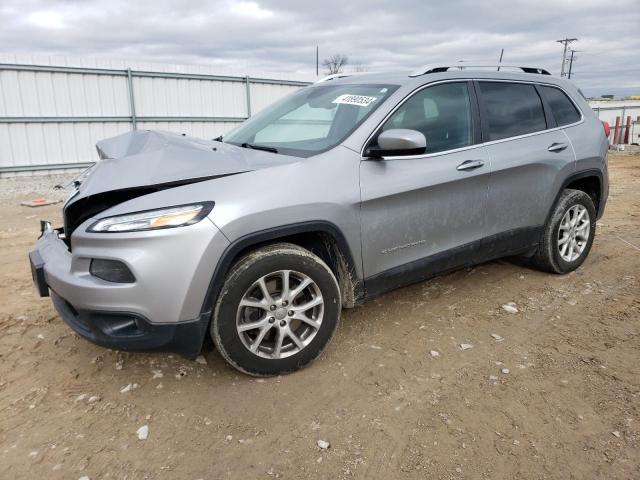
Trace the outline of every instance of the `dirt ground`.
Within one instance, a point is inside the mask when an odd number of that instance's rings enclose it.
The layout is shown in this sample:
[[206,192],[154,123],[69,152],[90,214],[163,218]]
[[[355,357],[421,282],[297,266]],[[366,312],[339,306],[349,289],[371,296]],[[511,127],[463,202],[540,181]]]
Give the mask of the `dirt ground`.
[[[0,216],[0,478],[94,479],[252,479],[256,478],[373,479],[477,478],[482,479],[640,479],[640,155],[610,156],[611,190],[608,207],[589,258],[578,271],[566,276],[547,275],[504,260],[486,264],[392,292],[364,306],[343,312],[342,324],[326,353],[307,369],[288,376],[262,380],[245,376],[228,367],[215,351],[205,351],[206,365],[166,354],[124,354],[99,348],[78,337],[57,317],[48,299],[38,299],[32,286],[26,255],[37,237],[39,218],[59,219],[60,204],[31,210],[17,205],[25,194],[3,196]],[[515,301],[519,313],[506,313],[500,305]],[[136,432],[142,426],[149,425],[148,440],[139,440]],[[320,450],[317,440],[331,442],[328,449]],[[460,343],[474,346],[462,351]]]

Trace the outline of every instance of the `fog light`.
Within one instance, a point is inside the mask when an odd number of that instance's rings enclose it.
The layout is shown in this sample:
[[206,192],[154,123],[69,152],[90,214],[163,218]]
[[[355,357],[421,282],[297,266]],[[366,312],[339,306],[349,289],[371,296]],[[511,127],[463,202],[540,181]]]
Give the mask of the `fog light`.
[[102,259],[92,259],[90,266],[90,273],[94,276],[109,282],[118,283],[135,283],[135,278],[127,266],[121,261]]

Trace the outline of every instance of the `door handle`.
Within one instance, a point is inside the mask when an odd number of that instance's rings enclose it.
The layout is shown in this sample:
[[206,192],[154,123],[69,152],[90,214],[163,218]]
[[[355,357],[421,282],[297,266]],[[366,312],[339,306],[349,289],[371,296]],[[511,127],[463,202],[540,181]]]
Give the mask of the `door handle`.
[[457,166],[457,170],[460,171],[471,170],[484,166],[484,161],[480,160],[467,160]]
[[567,148],[569,146],[565,143],[558,143],[554,142],[548,147],[548,151],[551,152],[559,152]]

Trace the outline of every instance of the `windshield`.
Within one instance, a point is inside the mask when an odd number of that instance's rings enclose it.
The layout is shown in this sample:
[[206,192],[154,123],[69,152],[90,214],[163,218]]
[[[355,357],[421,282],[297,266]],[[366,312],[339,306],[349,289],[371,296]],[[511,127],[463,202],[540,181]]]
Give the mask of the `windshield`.
[[398,85],[321,85],[301,89],[261,111],[224,137],[224,142],[251,148],[275,149],[279,153],[307,157],[327,150],[339,144],[374,111],[378,108],[391,93],[397,89]]

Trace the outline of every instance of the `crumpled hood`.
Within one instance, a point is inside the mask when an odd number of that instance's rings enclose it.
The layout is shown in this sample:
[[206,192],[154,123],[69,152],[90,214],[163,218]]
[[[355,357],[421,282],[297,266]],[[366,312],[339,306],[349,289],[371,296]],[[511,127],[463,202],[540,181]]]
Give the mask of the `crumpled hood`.
[[243,148],[215,141],[209,141],[167,132],[143,130],[129,132],[118,136],[100,141],[96,145],[100,159],[80,185],[78,198],[109,191],[174,184],[178,185],[203,180],[296,162],[299,158]]
[[101,160],[74,181],[77,190],[64,206],[64,228],[68,243],[73,232],[82,222],[111,207],[135,198],[169,188],[241,173],[297,162],[299,158],[239,147],[219,142],[202,140],[166,132],[148,130],[131,132],[98,142],[97,147]]

